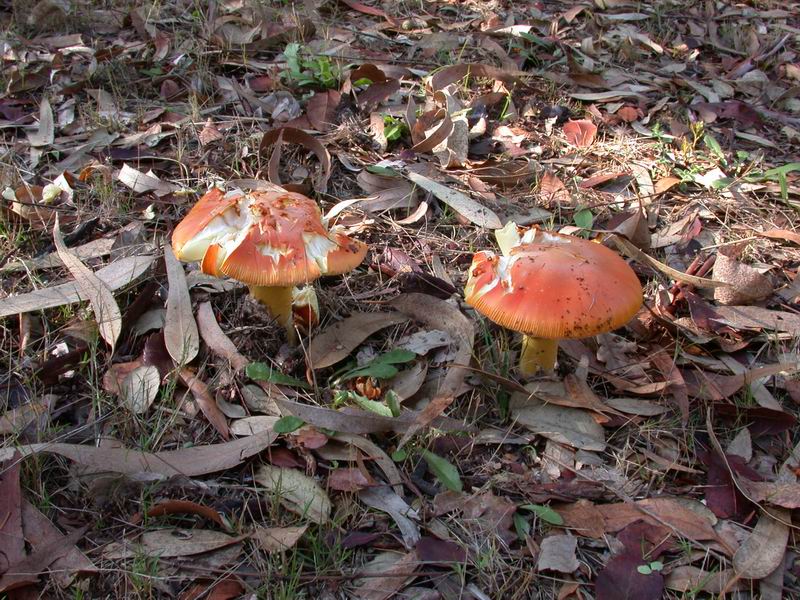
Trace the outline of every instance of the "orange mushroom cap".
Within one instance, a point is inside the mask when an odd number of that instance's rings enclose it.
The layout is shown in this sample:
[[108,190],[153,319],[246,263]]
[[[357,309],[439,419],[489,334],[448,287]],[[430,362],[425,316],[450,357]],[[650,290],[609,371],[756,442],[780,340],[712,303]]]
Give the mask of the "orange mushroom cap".
[[340,274],[353,269],[362,262],[367,250],[366,245],[341,233],[329,232],[323,221],[317,204],[310,198],[293,192],[259,191],[248,193],[236,189],[225,194],[214,188],[203,196],[174,230],[172,244],[178,258],[185,261],[200,261],[203,272],[218,276],[224,275],[254,286],[291,286],[311,281],[324,274]]
[[465,291],[466,302],[493,321],[509,329],[546,339],[582,338],[613,330],[627,323],[636,313],[642,304],[642,288],[634,272],[620,256],[602,245],[576,237],[534,229],[527,232],[520,243],[512,247],[505,256],[486,251],[475,253]]

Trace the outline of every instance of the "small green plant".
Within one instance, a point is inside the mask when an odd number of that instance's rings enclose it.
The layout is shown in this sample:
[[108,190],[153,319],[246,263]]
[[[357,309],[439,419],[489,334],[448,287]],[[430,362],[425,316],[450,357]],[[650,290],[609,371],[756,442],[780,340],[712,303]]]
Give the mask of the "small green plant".
[[661,561],[653,561],[648,564],[639,565],[636,570],[641,574],[645,575],[649,575],[655,572],[659,572],[663,569],[664,565]]
[[397,375],[400,370],[394,365],[408,363],[415,359],[417,355],[412,351],[401,349],[396,349],[378,356],[365,365],[348,371],[338,377],[337,381],[344,381],[358,377],[372,377],[378,379],[389,379]]
[[384,125],[384,136],[389,142],[398,140],[409,132],[408,128],[404,120],[398,117],[394,117],[390,115],[383,115]]
[[291,43],[286,46],[283,54],[288,68],[281,73],[281,77],[287,85],[295,85],[303,87],[319,87],[327,89],[332,89],[338,86],[341,74],[339,67],[326,56],[318,56],[314,57],[307,53],[302,52],[300,44],[296,43]]

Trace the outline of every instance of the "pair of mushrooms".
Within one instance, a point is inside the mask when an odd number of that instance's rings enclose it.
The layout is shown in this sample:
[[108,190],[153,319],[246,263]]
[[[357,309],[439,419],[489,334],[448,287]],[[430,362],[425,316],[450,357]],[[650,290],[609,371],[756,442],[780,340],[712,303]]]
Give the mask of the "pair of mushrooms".
[[[496,233],[501,255],[486,251],[475,253],[464,294],[467,303],[496,323],[524,334],[520,366],[522,376],[554,369],[559,339],[588,337],[620,327],[632,318],[642,304],[642,289],[634,272],[622,258],[602,245],[575,237],[530,228],[521,235],[515,224],[511,223]],[[294,286],[310,283],[322,275],[338,275],[352,270],[364,260],[367,246],[326,225],[315,202],[300,194],[285,191],[225,192],[215,188],[202,197],[175,230],[171,241],[177,257],[184,261],[200,261],[202,272],[217,276],[227,276],[248,284],[252,293],[286,329],[290,342],[295,342],[294,320],[312,324],[318,313],[313,287],[299,290]]]

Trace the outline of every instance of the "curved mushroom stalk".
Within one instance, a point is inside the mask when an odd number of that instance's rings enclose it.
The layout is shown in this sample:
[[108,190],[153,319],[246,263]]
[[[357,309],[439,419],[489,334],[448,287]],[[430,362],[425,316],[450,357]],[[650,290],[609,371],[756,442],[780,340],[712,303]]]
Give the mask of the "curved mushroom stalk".
[[519,370],[521,375],[526,377],[535,375],[538,373],[551,373],[555,367],[557,356],[558,345],[559,341],[555,339],[549,339],[539,338],[528,335],[523,335],[522,349],[520,357]]
[[250,291],[253,297],[266,307],[270,313],[285,330],[287,334],[287,342],[292,345],[297,345],[297,336],[293,321],[292,299],[293,295],[293,286],[260,286],[250,285]]

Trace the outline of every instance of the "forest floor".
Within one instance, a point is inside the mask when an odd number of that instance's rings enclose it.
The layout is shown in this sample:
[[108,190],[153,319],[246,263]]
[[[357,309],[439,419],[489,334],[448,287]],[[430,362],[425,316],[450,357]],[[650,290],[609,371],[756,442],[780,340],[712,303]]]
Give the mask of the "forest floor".
[[[566,2],[311,0],[124,3],[118,0],[13,0],[0,10],[3,71],[0,98],[0,273],[0,594],[10,598],[523,599],[800,598],[800,557],[794,510],[800,507],[800,344],[800,5],[768,1]],[[243,285],[177,262],[168,244],[173,228],[208,189],[255,189],[283,185],[316,199],[327,221],[370,247],[365,261],[351,273],[316,281],[321,320],[294,345]],[[621,254],[642,282],[645,305],[625,327],[593,338],[562,341],[554,374],[525,378],[516,369],[521,339],[465,304],[463,292],[474,252],[497,249],[494,231],[509,222],[589,238]]]

